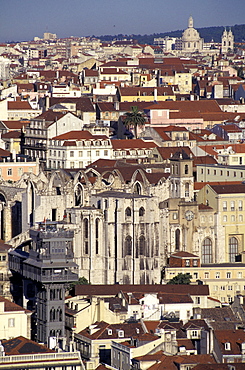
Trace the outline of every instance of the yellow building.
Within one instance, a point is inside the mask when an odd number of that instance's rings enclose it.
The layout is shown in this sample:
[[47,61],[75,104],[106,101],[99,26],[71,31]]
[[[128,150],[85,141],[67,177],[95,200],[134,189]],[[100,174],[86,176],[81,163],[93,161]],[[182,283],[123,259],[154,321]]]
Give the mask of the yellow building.
[[119,90],[120,101],[123,102],[134,102],[139,101],[150,102],[157,101],[176,100],[176,97],[173,90],[171,86],[164,86],[162,87],[120,87]]
[[16,304],[0,296],[0,318],[1,322],[0,331],[0,338],[10,339],[19,335],[24,336],[30,339],[31,322],[31,318],[32,312],[19,306]]
[[197,196],[197,201],[204,204],[207,204],[215,210],[215,220],[216,250],[217,262],[230,262],[232,263],[241,261],[241,255],[244,250],[245,220],[245,184],[242,183],[234,184],[225,183],[221,185],[214,185],[207,184],[200,190]]
[[204,264],[200,264],[200,260],[198,256],[187,252],[179,252],[170,256],[169,262],[164,271],[165,272],[164,281],[166,283],[180,272],[184,274],[188,273],[192,276],[191,281],[193,283],[197,283],[201,281],[204,285],[208,285],[209,287],[211,301],[209,307],[213,306],[212,298],[223,303],[229,303],[233,301],[235,296],[240,293],[244,295],[245,285],[245,253],[242,254],[242,262],[236,263],[224,263]]

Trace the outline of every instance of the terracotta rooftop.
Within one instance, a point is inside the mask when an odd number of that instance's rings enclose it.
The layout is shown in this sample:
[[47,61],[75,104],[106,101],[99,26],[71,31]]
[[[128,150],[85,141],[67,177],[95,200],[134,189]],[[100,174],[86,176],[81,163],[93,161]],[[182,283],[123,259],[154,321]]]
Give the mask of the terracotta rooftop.
[[31,313],[32,312],[16,304],[1,296],[0,297],[0,302],[4,302],[4,311],[6,312],[23,311],[27,313]]
[[30,104],[28,103],[30,102],[24,101],[9,101],[7,102],[8,104],[8,110],[32,110],[32,108]]
[[113,285],[75,285],[75,295],[91,296],[93,295],[104,296],[113,296],[117,294],[121,291],[127,292],[156,293],[174,293],[179,294],[202,295],[209,295],[209,287],[206,285],[163,285],[159,284],[149,285],[132,285],[117,284]]
[[43,345],[37,343],[22,336],[21,336],[7,340],[3,340],[2,343],[6,355],[24,355],[28,354],[47,353],[52,353],[56,352],[52,350]]

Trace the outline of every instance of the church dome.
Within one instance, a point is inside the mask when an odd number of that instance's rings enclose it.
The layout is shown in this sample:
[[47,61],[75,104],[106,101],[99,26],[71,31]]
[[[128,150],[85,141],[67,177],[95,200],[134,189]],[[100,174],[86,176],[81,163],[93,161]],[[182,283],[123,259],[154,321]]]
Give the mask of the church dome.
[[185,30],[182,35],[182,41],[187,42],[193,42],[197,41],[196,42],[200,40],[200,36],[198,31],[196,29],[192,28],[189,28]]

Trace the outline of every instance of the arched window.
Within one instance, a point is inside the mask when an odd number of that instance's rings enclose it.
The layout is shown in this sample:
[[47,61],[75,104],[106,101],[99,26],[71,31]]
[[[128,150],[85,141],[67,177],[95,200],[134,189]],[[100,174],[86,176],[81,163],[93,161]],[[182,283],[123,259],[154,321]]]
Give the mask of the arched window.
[[189,197],[189,183],[186,183],[185,186],[185,197]]
[[229,261],[231,262],[235,262],[235,258],[238,254],[238,241],[236,237],[230,237],[229,240]]
[[75,189],[75,206],[81,206],[83,203],[83,189],[81,185],[79,184],[78,184]]
[[144,207],[140,207],[139,212],[139,216],[142,217],[144,216],[145,212],[145,211]]
[[95,249],[96,254],[99,254],[99,219],[97,218],[95,222],[95,248],[96,250]]
[[124,255],[122,256],[124,257],[128,255],[132,255],[132,237],[128,235],[125,239],[124,251]]
[[142,191],[141,186],[138,182],[137,182],[134,187],[134,192],[135,194],[139,194],[140,195]]
[[89,234],[89,224],[88,219],[84,219],[84,253],[87,254],[88,254],[89,250],[89,240],[88,242]]
[[202,244],[202,263],[204,264],[208,264],[213,262],[212,251],[212,242],[210,238],[205,238]]
[[176,229],[175,234],[175,249],[178,250],[180,249],[180,230],[178,229]]
[[55,316],[56,318],[55,314],[55,310],[53,307],[50,311],[50,321],[55,321]]
[[125,211],[125,216],[127,217],[131,217],[131,208],[129,207],[127,207]]
[[145,238],[142,234],[139,239],[139,254],[144,256],[145,254],[145,243],[146,245],[145,241]]
[[185,168],[185,174],[188,174],[189,171],[188,166],[186,163]]

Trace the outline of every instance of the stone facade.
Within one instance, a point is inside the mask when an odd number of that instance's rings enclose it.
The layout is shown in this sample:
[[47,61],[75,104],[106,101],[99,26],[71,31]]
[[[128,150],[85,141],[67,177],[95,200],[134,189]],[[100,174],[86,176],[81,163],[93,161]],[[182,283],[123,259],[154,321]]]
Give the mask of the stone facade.
[[[69,229],[74,231],[74,260],[79,268],[79,276],[85,276],[92,284],[111,284],[115,283],[134,284],[160,283],[163,269],[170,254],[182,250],[201,255],[201,247],[206,237],[211,239],[213,251],[215,247],[214,215],[211,207],[201,207],[194,201],[192,160],[181,147],[170,159],[170,173],[165,173],[164,165],[131,165],[122,161],[102,168],[89,167],[85,170],[59,170],[41,173],[37,176],[33,174],[24,174],[21,180],[7,188],[10,195],[15,193],[15,197],[7,197],[6,186],[1,186],[3,214],[3,225],[10,225],[2,230],[6,240],[15,248],[28,239],[28,229],[45,219],[53,221],[64,221]],[[11,226],[14,219],[12,210],[16,202],[18,202],[21,214],[18,234],[14,233]],[[203,225],[200,220],[208,216],[208,221]]]

